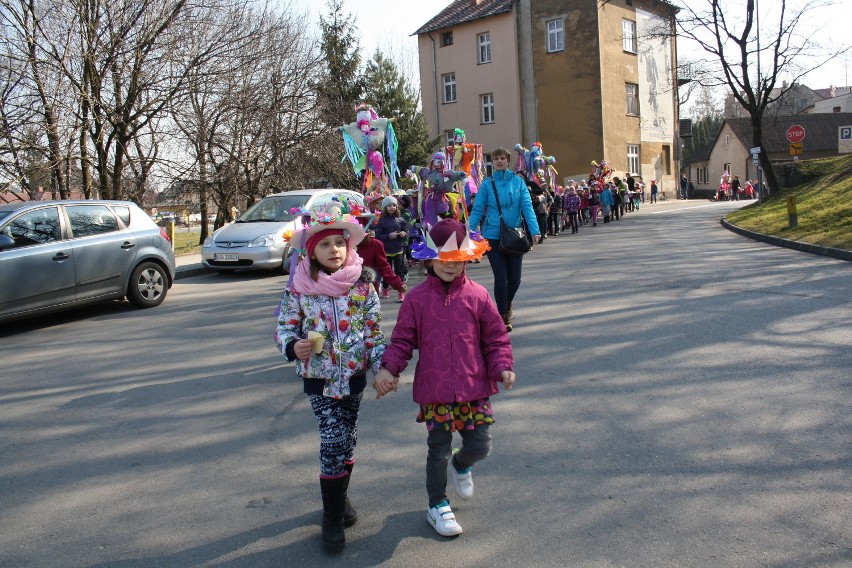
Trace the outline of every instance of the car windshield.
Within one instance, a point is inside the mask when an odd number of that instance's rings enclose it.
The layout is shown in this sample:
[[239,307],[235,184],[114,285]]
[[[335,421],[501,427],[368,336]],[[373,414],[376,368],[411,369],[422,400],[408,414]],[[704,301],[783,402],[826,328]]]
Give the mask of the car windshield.
[[304,207],[310,196],[302,195],[284,195],[282,196],[267,197],[253,205],[242,214],[237,220],[238,223],[259,222],[282,222],[294,220],[297,215],[290,210],[298,210]]

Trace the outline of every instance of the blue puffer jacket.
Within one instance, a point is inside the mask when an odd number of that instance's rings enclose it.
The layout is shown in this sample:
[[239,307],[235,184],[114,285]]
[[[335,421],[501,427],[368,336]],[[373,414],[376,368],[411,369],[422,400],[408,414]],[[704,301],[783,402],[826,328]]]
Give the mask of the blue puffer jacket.
[[504,220],[507,225],[514,227],[520,226],[522,212],[530,232],[534,236],[540,235],[540,231],[533,208],[529,192],[523,179],[510,170],[495,171],[491,177],[486,179],[480,184],[469,220],[470,228],[476,230],[481,224],[481,233],[486,239],[499,240],[500,234],[500,217],[497,207],[494,191],[494,185],[496,185]]

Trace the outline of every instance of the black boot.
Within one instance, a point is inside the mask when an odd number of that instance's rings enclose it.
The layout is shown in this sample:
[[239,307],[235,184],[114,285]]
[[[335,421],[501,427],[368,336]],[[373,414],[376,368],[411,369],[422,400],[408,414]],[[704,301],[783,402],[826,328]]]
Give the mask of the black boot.
[[345,482],[343,490],[344,494],[344,513],[343,511],[344,526],[348,527],[354,525],[357,520],[357,513],[351,504],[348,498],[348,487],[354,465],[354,461],[352,462],[344,462],[344,468],[350,474],[345,477]]
[[345,544],[345,540],[343,514],[345,498],[344,491],[344,485],[348,480],[348,474],[342,477],[334,478],[320,478],[323,504],[322,540],[325,548],[331,551],[340,551]]

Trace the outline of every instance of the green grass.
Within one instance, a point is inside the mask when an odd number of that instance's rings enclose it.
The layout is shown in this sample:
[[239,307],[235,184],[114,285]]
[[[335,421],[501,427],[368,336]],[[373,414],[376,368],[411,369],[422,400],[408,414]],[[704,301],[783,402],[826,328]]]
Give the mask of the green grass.
[[[754,203],[728,215],[725,219],[732,224],[748,230],[792,240],[840,249],[852,250],[852,155],[839,157],[804,161],[795,164],[805,180],[801,185],[785,189],[765,200],[763,204]],[[788,196],[795,196],[797,213],[797,228],[789,228],[787,201]]]
[[193,227],[188,230],[185,227],[175,228],[174,243],[174,248],[175,254],[186,254],[200,252],[201,247],[198,243],[200,234],[200,229],[197,227]]

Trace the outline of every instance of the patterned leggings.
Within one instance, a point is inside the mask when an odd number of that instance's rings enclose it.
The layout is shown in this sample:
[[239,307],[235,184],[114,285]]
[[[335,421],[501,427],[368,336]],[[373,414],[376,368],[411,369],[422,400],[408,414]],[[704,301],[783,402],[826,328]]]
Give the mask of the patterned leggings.
[[357,420],[363,392],[338,399],[312,394],[308,396],[318,424],[320,436],[320,463],[322,476],[336,477],[344,473],[344,462],[352,460],[354,456],[354,451],[357,441]]

